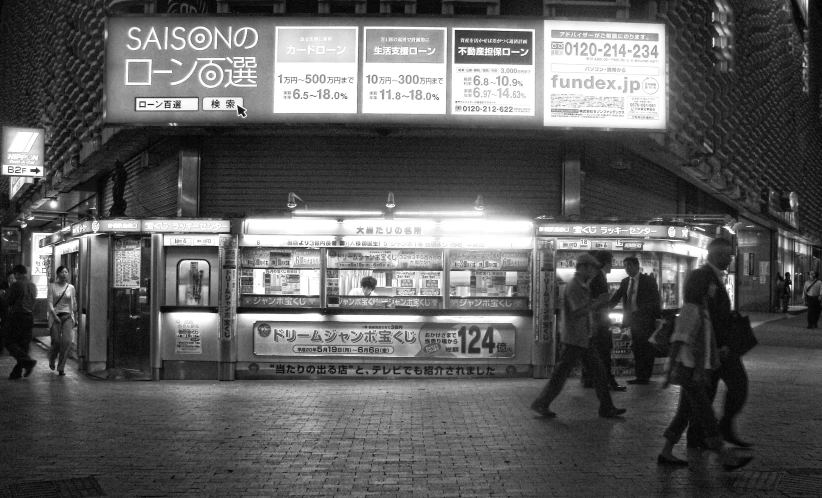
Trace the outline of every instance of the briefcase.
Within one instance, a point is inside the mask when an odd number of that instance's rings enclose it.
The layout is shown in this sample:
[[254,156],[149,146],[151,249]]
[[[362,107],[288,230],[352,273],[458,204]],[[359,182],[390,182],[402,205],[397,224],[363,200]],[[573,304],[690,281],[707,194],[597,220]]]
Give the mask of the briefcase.
[[740,357],[744,355],[756,346],[758,342],[753,332],[749,317],[740,315],[737,311],[733,311],[732,314],[734,330],[729,339],[728,346],[732,353]]

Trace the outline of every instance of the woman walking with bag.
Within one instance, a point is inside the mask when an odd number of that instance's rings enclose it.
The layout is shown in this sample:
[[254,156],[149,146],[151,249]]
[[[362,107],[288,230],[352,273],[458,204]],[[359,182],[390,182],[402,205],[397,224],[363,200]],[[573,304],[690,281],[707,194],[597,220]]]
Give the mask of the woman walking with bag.
[[74,286],[68,283],[68,269],[61,265],[56,272],[56,281],[48,286],[47,300],[49,324],[51,339],[51,346],[48,352],[50,370],[55,370],[55,362],[59,376],[65,375],[65,363],[71,346],[73,330],[75,325],[74,314],[77,308],[76,293]]
[[676,322],[674,331],[670,339],[671,347],[666,369],[666,378],[664,386],[671,384],[680,385],[680,398],[676,414],[664,434],[666,442],[657,459],[658,464],[677,467],[689,465],[687,461],[674,457],[672,450],[690,423],[701,429],[707,449],[718,453],[720,462],[727,471],[738,469],[751,461],[751,457],[736,458],[724,448],[723,439],[711,403],[711,377],[719,366],[719,353],[706,306],[700,306],[687,302],[681,310]]

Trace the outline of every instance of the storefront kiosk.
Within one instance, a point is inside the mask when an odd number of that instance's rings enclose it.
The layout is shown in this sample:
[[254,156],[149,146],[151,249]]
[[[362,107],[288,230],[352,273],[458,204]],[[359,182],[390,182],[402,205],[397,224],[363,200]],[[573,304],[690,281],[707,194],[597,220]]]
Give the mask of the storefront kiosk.
[[[402,218],[398,212],[391,219],[352,216],[245,220],[239,238],[239,296],[237,312],[237,378],[289,378],[334,377],[378,378],[419,377],[496,377],[529,375],[534,336],[531,286],[533,263],[533,222],[526,220],[496,220],[450,217]],[[377,281],[373,293],[364,296],[360,283],[367,276]]]
[[[612,271],[606,275],[611,295],[618,289],[621,281],[628,276],[622,260],[632,255],[639,260],[641,272],[651,275],[656,281],[659,288],[663,316],[675,314],[683,304],[685,280],[688,272],[704,262],[707,244],[711,239],[700,232],[683,225],[581,222],[571,223],[538,220],[536,228],[538,272],[537,299],[540,304],[536,312],[538,334],[535,359],[535,372],[547,373],[546,365],[553,365],[556,360],[558,337],[555,319],[558,305],[563,294],[565,284],[573,278],[576,260],[582,253],[595,250],[607,250],[613,253]],[[633,375],[633,357],[630,347],[630,329],[622,328],[622,308],[620,303],[611,313],[612,331],[614,342],[614,375]]]
[[94,376],[105,378],[152,379],[219,379],[220,360],[224,344],[220,339],[220,308],[222,300],[230,304],[235,282],[228,281],[228,298],[220,299],[226,253],[231,251],[236,240],[230,235],[230,222],[226,220],[174,219],[108,219],[84,221],[71,225],[70,231],[55,234],[44,240],[44,245],[53,245],[56,263],[69,267],[78,291],[79,320],[76,346],[79,368]]

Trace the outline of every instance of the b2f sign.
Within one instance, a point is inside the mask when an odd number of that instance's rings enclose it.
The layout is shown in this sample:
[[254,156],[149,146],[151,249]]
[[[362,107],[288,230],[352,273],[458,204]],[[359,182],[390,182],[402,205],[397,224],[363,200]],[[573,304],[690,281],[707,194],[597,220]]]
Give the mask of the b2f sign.
[[3,127],[2,154],[2,175],[11,176],[44,177],[44,142],[45,129],[39,129],[8,127]]

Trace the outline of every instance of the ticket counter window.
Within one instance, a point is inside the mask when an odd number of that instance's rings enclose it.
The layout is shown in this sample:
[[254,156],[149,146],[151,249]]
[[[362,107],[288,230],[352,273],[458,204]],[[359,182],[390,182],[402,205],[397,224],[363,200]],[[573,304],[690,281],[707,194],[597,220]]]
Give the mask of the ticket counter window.
[[319,307],[321,254],[319,249],[299,249],[260,247],[247,247],[241,249],[240,306],[247,307]]
[[205,260],[195,260],[185,259],[179,261],[177,265],[177,306],[208,306],[210,295],[210,264]]
[[[344,308],[398,308],[441,309],[443,305],[443,254],[440,250],[392,249],[328,249],[326,288],[328,306]],[[367,294],[363,289],[364,281],[367,287],[374,286],[372,291]]]
[[450,309],[530,309],[531,275],[531,251],[523,251],[455,250],[451,250],[449,258]]

